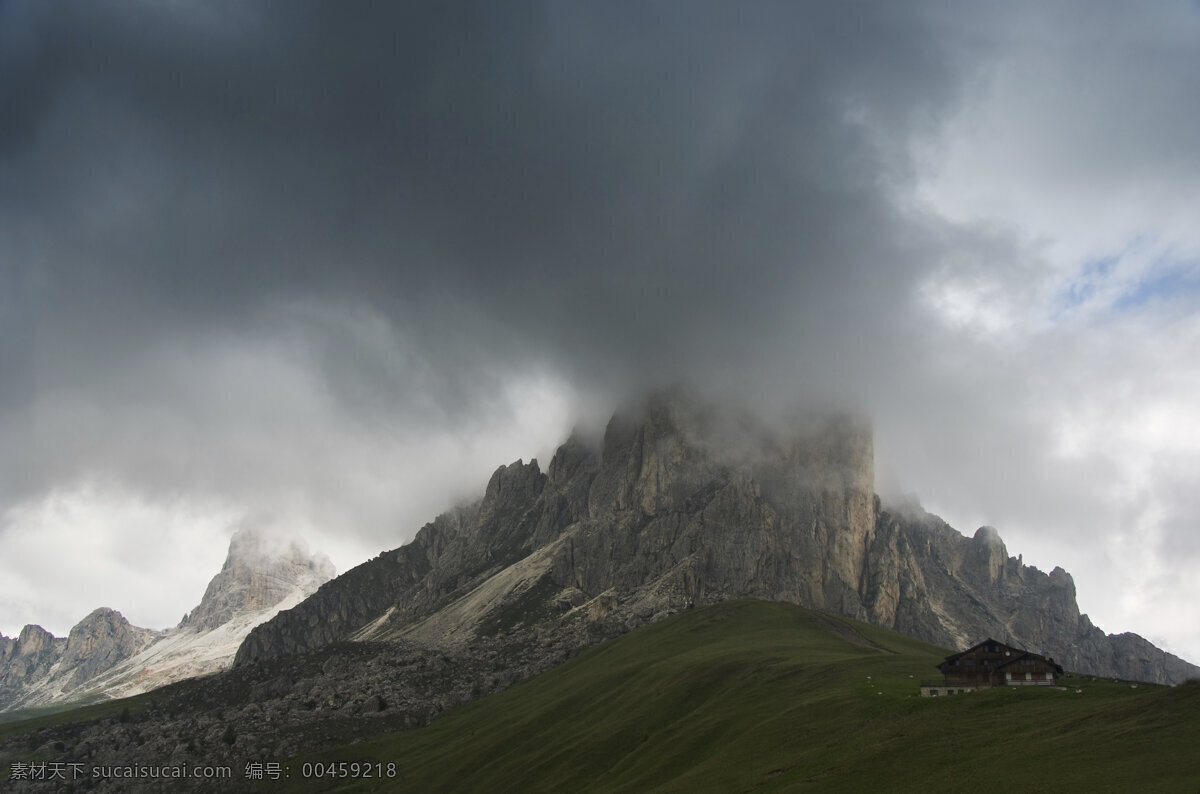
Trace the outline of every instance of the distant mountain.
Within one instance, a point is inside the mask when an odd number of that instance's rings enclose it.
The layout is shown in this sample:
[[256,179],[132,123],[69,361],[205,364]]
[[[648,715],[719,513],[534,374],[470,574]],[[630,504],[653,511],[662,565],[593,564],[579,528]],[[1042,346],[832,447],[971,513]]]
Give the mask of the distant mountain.
[[1058,567],[1048,574],[1009,556],[996,530],[984,527],[969,539],[917,506],[885,507],[874,494],[872,434],[866,421],[846,416],[799,417],[782,431],[737,414],[694,402],[677,391],[657,395],[639,407],[620,412],[609,422],[599,450],[575,435],[558,449],[544,474],[535,460],[498,468],[479,501],[444,514],[420,530],[412,542],[357,567],[324,585],[306,601],[251,631],[236,656],[238,664],[315,650],[341,640],[402,641],[445,652],[462,651],[480,639],[522,633],[579,647],[695,605],[745,597],[790,602],[871,622],[949,648],[960,648],[989,636],[1048,655],[1074,671],[1170,684],[1200,675],[1200,669],[1158,649],[1137,635],[1105,635],[1078,611],[1072,577]]
[[0,711],[76,700],[129,696],[184,678],[215,672],[229,666],[240,643],[253,627],[300,602],[336,573],[326,557],[312,555],[300,544],[279,542],[258,531],[244,528],[233,536],[223,568],[210,583],[199,605],[172,630],[156,631],[132,626],[120,613],[108,608],[97,609],[73,627],[67,638],[56,638],[37,625],[27,625],[15,639],[0,636]]

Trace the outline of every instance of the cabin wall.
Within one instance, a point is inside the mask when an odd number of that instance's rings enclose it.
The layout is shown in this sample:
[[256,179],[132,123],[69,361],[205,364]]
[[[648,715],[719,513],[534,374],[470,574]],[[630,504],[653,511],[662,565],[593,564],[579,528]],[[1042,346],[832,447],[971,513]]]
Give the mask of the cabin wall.
[[[1056,670],[1050,665],[1040,660],[1021,659],[1014,663],[1006,665],[999,673],[1003,685],[1014,686],[1053,686],[1056,682]],[[1031,664],[1022,664],[1028,661],[1034,662]]]

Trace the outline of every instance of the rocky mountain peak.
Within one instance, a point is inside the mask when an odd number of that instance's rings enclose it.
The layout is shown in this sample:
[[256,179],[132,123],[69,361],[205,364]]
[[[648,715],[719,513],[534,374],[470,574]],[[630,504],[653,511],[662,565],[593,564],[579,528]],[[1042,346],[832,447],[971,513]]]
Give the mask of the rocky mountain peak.
[[72,671],[65,684],[69,686],[81,683],[110,668],[119,662],[136,654],[152,642],[159,632],[132,626],[121,613],[105,607],[95,610],[73,627],[69,633],[60,664]]
[[261,529],[245,526],[236,532],[231,539],[226,559],[221,571],[211,580],[199,605],[180,622],[179,627],[202,631],[215,628],[239,615],[258,612],[271,608],[298,590],[307,596],[335,575],[335,568],[325,555],[312,555],[302,541],[281,539]]
[[1074,598],[1076,590],[1073,578],[1069,572],[1060,567],[1056,566],[1049,574],[1049,578],[1052,585],[1064,589],[1069,590],[1071,597]]
[[594,457],[586,444],[576,431],[556,451],[549,465],[547,475],[550,487],[559,487],[578,473],[581,467],[589,465]]
[[420,531],[412,543],[359,566],[295,609],[279,615],[250,634],[237,655],[239,663],[310,649],[339,639],[404,637],[409,641],[463,643],[566,608],[610,622],[636,621],[692,604],[738,596],[790,600],[868,616],[858,593],[874,527],[873,463],[870,428],[842,417],[811,417],[773,427],[746,412],[729,411],[671,391],[622,409],[609,420],[601,444],[591,446],[575,434],[555,452],[545,476],[535,464],[514,463],[496,470],[479,502],[442,515]]
[[973,537],[976,542],[991,547],[1005,547],[998,531],[995,527],[985,525],[978,528]]
[[1005,546],[997,530],[990,526],[982,526],[974,534],[969,554],[973,559],[974,565],[979,574],[981,579],[990,583],[997,582],[1004,574],[1009,557]]
[[15,655],[22,656],[34,655],[50,648],[54,638],[52,634],[38,625],[29,624],[23,627],[17,638],[14,648]]
[[536,459],[532,459],[527,465],[520,459],[506,466],[499,467],[493,474],[485,490],[483,501],[483,510],[491,509],[500,504],[512,500],[514,496],[529,495],[536,496],[545,483],[546,477],[542,474]]

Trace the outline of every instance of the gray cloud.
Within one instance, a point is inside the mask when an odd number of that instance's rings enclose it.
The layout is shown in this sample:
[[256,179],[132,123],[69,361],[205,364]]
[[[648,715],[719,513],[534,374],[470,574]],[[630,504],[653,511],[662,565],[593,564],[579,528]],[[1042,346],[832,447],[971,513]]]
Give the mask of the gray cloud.
[[[478,486],[499,455],[543,453],[576,414],[603,411],[630,391],[681,380],[774,407],[801,399],[849,402],[874,414],[882,464],[901,489],[917,489],[960,517],[1012,515],[1017,539],[1038,513],[1068,548],[1084,529],[1072,520],[1093,490],[1069,483],[1119,478],[1109,458],[1059,469],[1053,443],[1063,386],[1095,388],[1103,353],[1064,368],[1084,327],[1038,336],[1030,314],[1061,276],[1013,217],[948,220],[919,198],[944,149],[949,173],[976,141],[1002,140],[1009,121],[1030,140],[1053,129],[1071,180],[1099,161],[1117,162],[1110,179],[1129,186],[1149,165],[1159,183],[1189,151],[1176,133],[1196,112],[1177,100],[1180,69],[1195,62],[1194,9],[1163,8],[1129,27],[1027,5],[1008,11],[859,2],[834,4],[440,3],[353,7],[333,3],[160,5],[119,3],[0,4],[0,261],[6,262],[0,283],[0,501],[10,506],[100,473],[152,494],[198,493],[255,509],[304,514],[330,534],[350,526],[360,548],[395,544],[440,506]],[[1150,33],[1172,27],[1168,84],[1146,58],[1130,77],[1114,67]],[[1077,125],[1049,114],[1097,41],[1109,44],[1081,98]],[[1026,74],[1012,64],[1043,64],[1053,75],[1028,109],[1011,105]],[[1138,115],[1105,132],[1132,86],[1164,86],[1138,95]],[[950,176],[939,187],[942,204],[969,193]],[[964,131],[964,117],[992,119],[998,131]],[[998,149],[1012,169],[1023,153],[1016,144]],[[1068,145],[1089,118],[1087,146]]]
[[340,291],[369,299],[387,313],[414,312],[450,292],[485,319],[518,333],[518,347],[554,332],[571,350],[561,358],[628,361],[631,349],[648,349],[642,368],[660,367],[665,351],[730,334],[763,337],[767,323],[796,308],[816,309],[856,280],[885,278],[878,239],[893,218],[875,183],[893,164],[882,161],[851,116],[861,105],[902,138],[912,106],[940,101],[950,78],[913,22],[869,8],[817,14],[782,7],[696,9],[683,24],[641,7],[503,10],[454,3],[448,8],[408,7],[366,16],[316,4],[291,11],[251,38],[214,32],[151,8],[126,6],[111,15],[77,6],[37,27],[44,45],[24,70],[41,76],[37,90],[21,91],[4,133],[7,167],[36,187],[28,236],[60,275],[47,308],[85,291],[95,308],[78,321],[119,327],[143,319],[157,328],[249,312],[280,291]]
[[842,345],[843,316],[859,315],[851,357],[882,334],[880,296],[902,294],[917,262],[895,245],[895,213],[877,183],[905,171],[874,145],[863,114],[901,139],[916,110],[945,101],[955,84],[921,19],[872,7],[818,10],[768,6],[679,9],[451,5],[405,7],[350,14],[336,5],[226,8],[240,24],[220,24],[220,15],[121,5],[10,8],[24,19],[26,45],[12,54],[11,113],[1,131],[4,171],[33,190],[6,191],[6,225],[12,230],[31,338],[11,337],[27,398],[62,381],[81,392],[128,375],[124,368],[199,335],[295,333],[333,390],[349,403],[391,401],[396,385],[379,361],[358,360],[338,327],[264,327],[263,317],[281,304],[316,300],[378,312],[426,362],[445,403],[462,413],[512,365],[544,363],[589,388],[691,377],[762,381],[764,370],[794,370]]

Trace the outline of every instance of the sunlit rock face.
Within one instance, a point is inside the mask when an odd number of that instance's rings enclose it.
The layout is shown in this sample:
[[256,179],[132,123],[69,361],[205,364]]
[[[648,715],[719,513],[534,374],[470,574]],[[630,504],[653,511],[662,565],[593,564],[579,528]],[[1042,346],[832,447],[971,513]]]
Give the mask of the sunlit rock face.
[[95,610],[71,629],[61,658],[58,664],[66,679],[62,686],[64,690],[73,690],[122,661],[136,654],[155,641],[162,633],[133,626],[117,611],[107,608],[100,608]]
[[56,638],[38,625],[26,625],[15,639],[0,636],[0,709],[22,690],[26,682],[45,679],[60,656],[67,640],[63,638]]
[[414,641],[434,648],[464,648],[475,639],[517,631],[574,636],[582,644],[698,604],[743,597],[788,601],[869,621],[951,648],[965,647],[988,636],[1050,654],[1070,669],[1155,681],[1178,681],[1200,670],[1126,638],[1107,637],[1078,612],[1072,577],[1059,568],[1047,574],[1010,557],[996,529],[983,526],[970,539],[916,506],[889,508],[874,495],[873,448],[869,423],[851,415],[812,415],[771,423],[695,401],[673,390],[615,414],[596,446],[575,435],[558,449],[544,473],[536,460],[497,468],[479,501],[444,514],[420,530],[412,542],[365,563],[326,585],[304,603],[253,630],[237,654],[240,663],[311,650],[341,639]]

